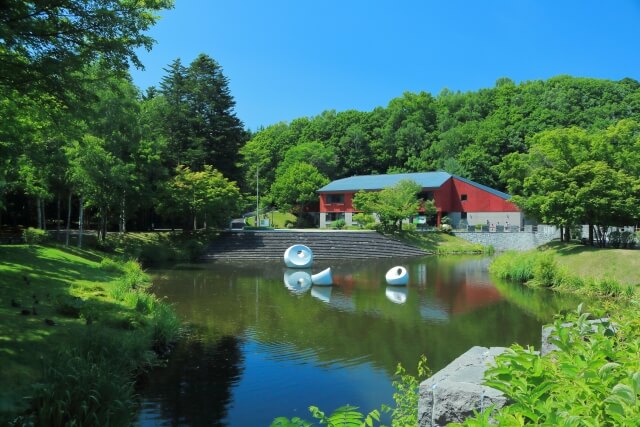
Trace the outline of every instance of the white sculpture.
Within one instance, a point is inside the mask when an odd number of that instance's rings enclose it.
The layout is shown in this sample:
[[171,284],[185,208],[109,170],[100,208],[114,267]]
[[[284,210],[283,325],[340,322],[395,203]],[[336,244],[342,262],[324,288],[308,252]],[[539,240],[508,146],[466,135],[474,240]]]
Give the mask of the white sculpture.
[[395,287],[387,287],[385,293],[387,299],[394,303],[399,304],[404,304],[407,299],[408,292],[407,288],[400,288],[393,286]]
[[304,245],[297,244],[290,247],[285,251],[284,256],[284,261],[286,266],[290,268],[311,268],[313,261],[313,254],[310,248]]
[[311,275],[309,271],[295,270],[286,270],[284,274],[284,282],[286,287],[291,291],[298,294],[303,293],[307,291],[311,288],[312,283],[311,279]]
[[316,274],[312,275],[311,279],[314,286],[328,286],[333,285],[331,268],[330,267]]
[[407,285],[409,277],[408,272],[406,268],[402,266],[397,266],[392,268],[386,273],[385,277],[387,284],[397,286],[402,286]]

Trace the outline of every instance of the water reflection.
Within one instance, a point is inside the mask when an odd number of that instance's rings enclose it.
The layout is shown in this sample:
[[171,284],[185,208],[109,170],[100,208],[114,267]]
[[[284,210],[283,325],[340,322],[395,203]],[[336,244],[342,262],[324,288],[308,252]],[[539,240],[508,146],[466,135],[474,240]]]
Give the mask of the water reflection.
[[316,298],[325,303],[330,303],[332,291],[332,287],[328,286],[313,286],[311,290],[311,295]]
[[311,274],[311,270],[287,269],[284,273],[284,282],[286,287],[292,292],[296,294],[300,294],[304,293],[310,289],[312,283]]
[[[159,371],[142,393],[144,403],[139,422],[144,425],[267,425],[276,416],[307,416],[307,406],[316,405],[329,410],[349,402],[368,411],[392,400],[391,379],[399,361],[413,374],[419,355],[426,354],[431,369],[438,370],[472,346],[507,346],[513,343],[539,345],[541,321],[550,321],[552,314],[545,311],[546,301],[554,296],[548,293],[525,295],[496,288],[486,275],[487,260],[478,258],[446,258],[429,257],[420,259],[399,259],[348,262],[316,262],[317,269],[332,267],[334,285],[330,287],[311,287],[310,271],[286,270],[280,263],[258,262],[249,265],[220,262],[202,265],[195,269],[157,271],[154,277],[154,292],[174,304],[180,316],[196,328],[194,336],[183,342],[171,358],[169,369]],[[387,288],[384,272],[399,263],[406,266],[412,279],[408,287]],[[199,404],[206,414],[193,414]],[[209,410],[213,398],[217,403]]]
[[408,290],[405,286],[401,288],[396,286],[387,286],[385,291],[385,295],[388,300],[396,304],[403,304],[407,301]]

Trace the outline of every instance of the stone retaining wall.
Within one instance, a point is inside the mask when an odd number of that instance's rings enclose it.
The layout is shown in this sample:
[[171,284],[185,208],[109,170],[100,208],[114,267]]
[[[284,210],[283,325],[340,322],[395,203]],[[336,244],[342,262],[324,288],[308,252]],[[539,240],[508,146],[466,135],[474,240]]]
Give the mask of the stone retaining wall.
[[549,242],[554,239],[559,238],[559,231],[554,228],[548,228],[543,231],[531,232],[454,232],[455,236],[459,237],[472,243],[480,244],[484,246],[493,246],[496,251],[502,251],[511,250],[524,251],[532,249]]

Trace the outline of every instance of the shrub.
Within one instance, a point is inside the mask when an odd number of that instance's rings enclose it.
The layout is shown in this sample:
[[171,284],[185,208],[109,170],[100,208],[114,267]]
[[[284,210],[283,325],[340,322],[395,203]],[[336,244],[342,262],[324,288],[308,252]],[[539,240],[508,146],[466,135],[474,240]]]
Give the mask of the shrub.
[[353,215],[353,221],[358,223],[359,227],[362,228],[370,229],[370,228],[374,223],[375,225],[375,220],[373,216],[369,214],[362,213],[358,213],[358,214]]
[[452,229],[452,226],[446,223],[442,223],[440,227],[440,231],[448,234],[451,233]]
[[559,270],[555,259],[551,253],[542,253],[537,256],[534,263],[532,284],[544,287],[553,287],[559,284],[560,280],[559,275]]
[[346,222],[343,218],[337,220],[332,224],[333,228],[340,230],[341,230],[346,227]]
[[621,245],[621,233],[618,231],[612,231],[609,235],[609,245],[614,248],[619,248]]
[[[637,425],[640,418],[640,404],[638,397],[640,390],[640,373],[638,369],[638,321],[633,314],[624,314],[627,319],[617,322],[615,334],[607,322],[594,325],[588,322],[589,314],[581,312],[580,307],[576,313],[555,321],[552,342],[560,349],[542,357],[532,350],[515,345],[495,359],[495,366],[488,369],[485,374],[485,384],[503,392],[513,403],[492,414],[496,425],[583,425],[618,426]],[[455,425],[475,426],[480,424],[480,415]]]
[[23,230],[23,237],[25,242],[29,245],[37,245],[46,242],[48,238],[47,231],[30,227]]

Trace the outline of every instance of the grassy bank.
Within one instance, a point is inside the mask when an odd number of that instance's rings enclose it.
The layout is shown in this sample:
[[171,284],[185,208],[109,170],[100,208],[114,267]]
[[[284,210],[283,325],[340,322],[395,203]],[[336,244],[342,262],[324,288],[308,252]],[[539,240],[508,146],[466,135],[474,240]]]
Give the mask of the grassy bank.
[[455,236],[446,233],[438,232],[404,232],[393,236],[406,243],[436,254],[445,254],[492,253],[491,249],[478,244],[474,244]]
[[133,378],[157,362],[159,354],[165,351],[178,332],[179,324],[172,310],[147,292],[148,278],[135,261],[115,261],[93,251],[36,246],[0,246],[0,365],[0,424],[4,425],[19,414],[23,414],[23,420],[38,425],[64,425],[74,420],[78,424],[105,425],[129,425],[134,404]]
[[554,243],[538,249],[526,252],[506,252],[495,259],[490,266],[490,272],[500,278],[525,283],[530,286],[550,288],[556,290],[591,296],[633,298],[635,289],[640,283],[640,251],[615,249],[598,249],[572,244]]

